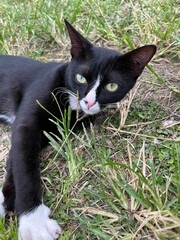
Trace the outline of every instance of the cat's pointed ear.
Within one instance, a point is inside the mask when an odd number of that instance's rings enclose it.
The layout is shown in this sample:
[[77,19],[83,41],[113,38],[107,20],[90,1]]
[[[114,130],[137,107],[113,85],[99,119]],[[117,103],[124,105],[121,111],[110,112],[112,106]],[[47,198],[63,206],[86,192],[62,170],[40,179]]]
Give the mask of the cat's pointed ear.
[[85,57],[85,55],[89,52],[87,51],[91,48],[92,44],[77,31],[66,19],[64,21],[66,25],[66,27],[68,31],[71,42],[71,53],[72,57]]
[[142,47],[141,47],[131,51],[123,55],[121,60],[123,64],[128,71],[131,71],[131,73],[136,79],[141,74],[144,68],[148,63],[154,55],[156,51],[156,46],[154,45],[147,45]]

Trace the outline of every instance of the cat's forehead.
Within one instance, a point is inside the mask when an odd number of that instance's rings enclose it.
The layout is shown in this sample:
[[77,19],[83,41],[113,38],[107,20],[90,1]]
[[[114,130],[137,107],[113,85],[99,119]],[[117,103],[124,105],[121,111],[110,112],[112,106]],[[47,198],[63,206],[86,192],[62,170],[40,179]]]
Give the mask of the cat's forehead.
[[100,56],[98,57],[102,57],[102,56],[106,58],[113,57],[121,56],[122,54],[117,51],[113,49],[101,47],[93,46],[93,49],[92,49],[94,53],[96,56],[96,57]]
[[117,60],[122,54],[114,50],[110,49],[108,49],[100,47],[94,47],[93,52],[93,56],[92,61],[94,61],[95,68],[97,68],[101,71],[104,72],[108,71],[113,68],[114,65]]
[[89,74],[91,71],[91,65],[87,62],[85,63],[83,63],[78,66],[76,70],[78,74],[79,73],[83,73],[81,74],[85,73],[83,74]]
[[101,74],[102,75],[106,72],[110,71],[113,67],[116,61],[121,55],[121,54],[116,51],[99,47],[94,47],[92,50],[90,57],[88,59],[84,60],[79,64],[78,65],[76,70],[80,73],[87,74],[97,75]]

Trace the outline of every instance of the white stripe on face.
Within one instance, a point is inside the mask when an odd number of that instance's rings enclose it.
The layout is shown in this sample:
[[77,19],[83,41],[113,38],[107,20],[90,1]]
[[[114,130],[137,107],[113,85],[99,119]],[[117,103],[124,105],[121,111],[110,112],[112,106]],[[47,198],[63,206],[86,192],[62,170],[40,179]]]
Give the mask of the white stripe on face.
[[76,96],[69,96],[69,103],[71,107],[72,110],[80,110],[80,109],[86,114],[91,115],[98,114],[96,113],[100,112],[100,106],[98,102],[96,102],[96,93],[98,86],[99,88],[100,82],[100,76],[98,76],[96,81],[93,87],[92,88],[84,98],[80,100],[79,105],[77,101],[78,101]]
[[96,102],[96,93],[98,86],[99,88],[100,82],[100,77],[99,75],[93,87],[84,98],[80,101],[80,105],[83,112],[89,115],[93,115],[98,113],[99,111],[100,113],[100,106],[98,102]]
[[100,84],[100,77],[98,76],[97,80],[93,87],[85,97],[84,100],[86,102],[90,102],[95,103],[96,99],[96,91]]

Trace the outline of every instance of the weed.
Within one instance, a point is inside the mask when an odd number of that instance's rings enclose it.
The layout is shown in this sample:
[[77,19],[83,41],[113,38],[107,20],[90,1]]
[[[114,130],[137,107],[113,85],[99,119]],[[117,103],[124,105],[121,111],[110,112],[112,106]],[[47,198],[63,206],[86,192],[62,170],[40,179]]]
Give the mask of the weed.
[[[158,44],[158,51],[154,63],[147,67],[151,70],[143,77],[146,81],[134,88],[127,98],[120,103],[117,110],[110,108],[97,119],[97,125],[88,129],[84,128],[82,133],[73,134],[69,129],[70,111],[63,113],[61,122],[52,115],[53,123],[57,126],[62,137],[60,138],[49,133],[45,133],[53,147],[42,154],[42,180],[45,191],[44,201],[53,211],[53,215],[63,228],[62,240],[72,239],[89,240],[102,239],[106,240],[115,239],[179,239],[180,222],[179,218],[180,200],[179,127],[177,99],[179,91],[177,84],[178,74],[172,70],[174,74],[168,75],[171,69],[171,65],[160,63],[159,57],[167,57],[176,61],[179,55],[179,43],[178,32],[179,28],[178,13],[178,1],[174,0],[150,1],[145,0],[133,1],[118,1],[114,0],[100,1],[89,0],[53,1],[40,0],[20,1],[5,0],[0,5],[0,54],[8,54],[23,55],[38,59],[49,60],[49,52],[52,59],[68,60],[69,56],[69,42],[64,25],[65,17],[95,44],[113,48],[123,52],[145,44]],[[9,221],[0,220],[0,238],[4,240],[8,239],[17,240],[17,223],[11,220],[15,217],[11,215]],[[6,138],[2,138],[0,155],[1,177],[4,173],[4,161],[9,145]],[[159,67],[165,72],[164,76],[160,75]],[[138,95],[141,88],[143,97]]]

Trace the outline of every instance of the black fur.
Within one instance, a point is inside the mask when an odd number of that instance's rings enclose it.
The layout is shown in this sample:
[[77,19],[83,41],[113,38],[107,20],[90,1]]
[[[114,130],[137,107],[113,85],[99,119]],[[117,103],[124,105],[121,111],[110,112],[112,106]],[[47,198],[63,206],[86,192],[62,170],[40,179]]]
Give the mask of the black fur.
[[[5,197],[4,205],[7,211],[11,210],[15,210],[18,215],[32,210],[42,202],[42,195],[40,177],[39,154],[43,147],[46,145],[47,141],[43,134],[43,131],[57,133],[56,127],[48,120],[50,116],[45,110],[38,105],[37,100],[50,112],[57,117],[61,117],[59,109],[51,94],[53,91],[57,96],[62,112],[69,105],[67,100],[69,96],[68,90],[72,91],[75,95],[78,91],[80,100],[90,91],[98,76],[101,76],[101,83],[97,90],[97,96],[96,100],[101,107],[107,104],[120,101],[129,91],[134,85],[138,77],[142,72],[145,66],[155,54],[156,48],[154,45],[145,46],[123,55],[113,50],[93,46],[88,40],[83,37],[66,21],[66,25],[68,30],[71,41],[71,51],[72,59],[70,62],[60,63],[53,62],[45,63],[21,57],[11,56],[0,56],[0,112],[2,120],[6,120],[15,115],[16,118],[12,125],[12,131],[11,148],[7,162],[7,170],[6,179],[3,188],[3,193]],[[114,93],[106,92],[105,85],[110,82],[119,84],[119,89]],[[74,80],[77,73],[86,77],[87,81],[87,85],[80,85]],[[76,120],[76,112],[72,111],[72,126]]]

